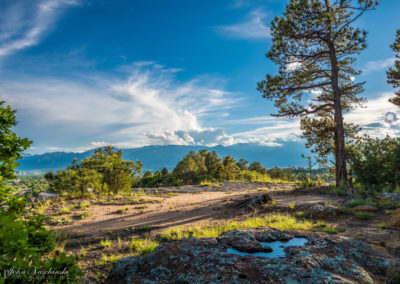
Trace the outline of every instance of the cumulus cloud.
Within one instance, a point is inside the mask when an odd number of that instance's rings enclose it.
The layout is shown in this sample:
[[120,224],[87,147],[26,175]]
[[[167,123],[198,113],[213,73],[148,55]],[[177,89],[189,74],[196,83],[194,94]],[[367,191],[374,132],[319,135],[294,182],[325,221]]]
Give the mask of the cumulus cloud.
[[381,94],[377,97],[368,101],[363,108],[357,108],[356,110],[352,111],[344,116],[345,120],[351,122],[355,123],[363,127],[363,132],[373,137],[377,137],[382,138],[388,135],[396,137],[400,136],[400,112],[399,108],[389,102],[389,98],[394,97],[394,93],[389,92]]
[[43,0],[41,1],[6,1],[4,8],[0,13],[0,57],[4,57],[17,51],[34,45],[38,43],[48,31],[52,28],[59,17],[61,12],[68,7],[77,5],[80,3],[76,0]]
[[256,9],[252,11],[246,16],[246,20],[241,22],[230,25],[222,26],[217,27],[217,31],[221,33],[230,37],[241,39],[265,39],[271,37],[271,32],[269,27],[265,24],[267,16],[267,13],[261,9]]
[[86,84],[51,78],[21,78],[14,80],[0,80],[0,98],[18,110],[18,114],[20,134],[32,139],[43,148],[54,147],[74,147],[78,150],[86,144],[84,148],[97,146],[88,144],[92,141],[105,141],[110,144],[128,147],[134,147],[148,145],[154,142],[171,144],[214,144],[228,140],[220,130],[207,128],[204,124],[235,106],[239,100],[236,95],[225,90],[223,81],[204,77],[182,82],[176,80],[172,73],[165,74],[162,68],[141,64],[124,80],[104,77],[96,78]]
[[159,144],[192,145],[200,145],[211,146],[222,145],[226,146],[234,144],[239,142],[230,136],[225,133],[222,129],[207,128],[203,129],[184,131],[180,130],[160,133],[148,133],[147,137],[151,139],[154,144]]
[[287,119],[272,117],[258,117],[244,120],[238,120],[238,123],[249,124],[264,124],[265,126],[248,131],[236,133],[235,132],[232,136],[236,143],[240,142],[255,143],[262,145],[269,146],[280,146],[283,144],[280,142],[291,141],[299,141],[302,139],[300,137],[301,133],[299,125],[299,119]]

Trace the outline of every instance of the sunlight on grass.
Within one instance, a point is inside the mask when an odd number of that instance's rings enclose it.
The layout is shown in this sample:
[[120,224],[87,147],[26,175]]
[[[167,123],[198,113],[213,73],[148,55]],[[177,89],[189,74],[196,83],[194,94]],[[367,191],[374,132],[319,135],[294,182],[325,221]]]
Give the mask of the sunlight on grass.
[[101,247],[104,248],[110,247],[112,243],[112,241],[108,239],[104,240],[101,240],[100,243]]
[[162,240],[170,241],[179,240],[192,237],[199,238],[217,237],[224,232],[236,229],[241,229],[246,228],[268,226],[282,230],[295,230],[299,229],[304,230],[310,230],[313,226],[311,221],[303,220],[298,220],[294,217],[288,214],[271,214],[264,217],[258,217],[250,218],[242,222],[237,222],[233,221],[223,226],[218,226],[174,227],[167,229],[161,235]]
[[89,202],[83,202],[80,204],[80,208],[83,210],[84,210],[92,204]]
[[154,251],[154,250],[158,245],[159,247],[159,243],[153,240],[149,239],[138,239],[134,237],[133,236],[129,247],[131,249],[132,253],[135,252],[139,253],[141,255],[145,255],[149,254]]
[[103,254],[100,260],[96,260],[95,263],[96,266],[103,266],[111,263],[115,263],[118,259],[122,258],[122,256],[115,255],[111,254],[112,255]]
[[58,212],[59,215],[64,214],[70,213],[71,210],[70,207],[62,207]]

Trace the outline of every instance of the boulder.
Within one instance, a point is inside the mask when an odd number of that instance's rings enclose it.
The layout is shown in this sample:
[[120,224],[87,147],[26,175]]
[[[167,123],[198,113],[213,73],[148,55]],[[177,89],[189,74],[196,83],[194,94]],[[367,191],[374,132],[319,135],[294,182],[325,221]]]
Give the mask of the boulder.
[[340,213],[338,207],[320,202],[319,203],[303,204],[301,204],[295,207],[296,210],[301,211],[303,212],[306,217],[316,219],[327,219],[332,218],[336,216]]
[[[187,239],[177,242],[172,242],[156,248],[152,253],[146,256],[124,258],[117,261],[113,266],[106,281],[108,283],[236,283],[380,283],[387,280],[388,266],[399,270],[400,264],[398,259],[374,249],[363,242],[315,233],[298,231],[287,232],[265,227],[260,228],[235,230],[224,233],[218,238]],[[247,242],[250,251],[262,242],[271,242],[289,240],[294,237],[305,238],[309,241],[303,246],[289,246],[284,248],[284,256],[276,257],[267,257],[247,253],[246,255],[232,253],[231,247],[240,247],[245,251]]]
[[54,200],[52,199],[57,199],[58,197],[58,195],[56,194],[45,192],[41,192],[38,197],[39,201],[44,201],[49,199]]
[[352,208],[356,211],[369,212],[374,212],[378,211],[378,208],[372,205],[359,205]]
[[393,228],[399,228],[400,230],[400,208],[399,208],[394,211],[388,216],[384,219],[384,222],[388,227]]

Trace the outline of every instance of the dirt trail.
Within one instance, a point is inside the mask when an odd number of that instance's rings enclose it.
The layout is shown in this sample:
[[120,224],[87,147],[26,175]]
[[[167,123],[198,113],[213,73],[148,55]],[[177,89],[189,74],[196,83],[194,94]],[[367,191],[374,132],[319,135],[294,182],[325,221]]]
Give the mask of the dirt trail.
[[[243,212],[230,208],[229,204],[239,200],[266,193],[276,200],[278,206],[288,206],[292,204],[324,202],[331,202],[338,201],[328,195],[310,194],[303,195],[291,194],[281,191],[257,191],[257,188],[252,191],[232,192],[210,191],[198,193],[184,193],[166,198],[154,197],[151,198],[158,203],[151,203],[140,205],[100,205],[94,204],[89,207],[91,214],[89,217],[83,220],[74,220],[72,224],[54,227],[54,228],[65,230],[72,234],[85,235],[102,235],[111,231],[122,231],[127,228],[139,228],[147,226],[152,228],[152,233],[157,233],[168,227],[175,226],[189,226],[223,224],[235,218],[243,218]],[[116,210],[129,208],[123,214],[117,214]],[[76,211],[79,214],[83,212]]]

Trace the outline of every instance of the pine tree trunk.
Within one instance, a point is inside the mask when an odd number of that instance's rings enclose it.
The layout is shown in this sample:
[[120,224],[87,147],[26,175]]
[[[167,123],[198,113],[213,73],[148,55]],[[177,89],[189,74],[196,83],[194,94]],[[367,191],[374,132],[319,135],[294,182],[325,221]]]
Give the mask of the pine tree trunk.
[[337,101],[339,102],[335,102],[335,111],[336,133],[336,140],[337,138],[336,145],[337,149],[336,150],[337,155],[336,166],[336,186],[344,185],[347,186],[347,174],[346,165],[345,142],[343,122],[342,111],[340,100]]
[[[347,186],[346,156],[345,149],[345,138],[343,120],[343,115],[342,110],[341,99],[342,95],[339,86],[339,75],[338,64],[335,47],[331,37],[331,31],[329,30],[327,43],[329,50],[330,55],[332,88],[334,95],[334,116],[336,128],[335,132],[336,156],[336,186],[340,186],[342,185]],[[327,8],[329,12],[329,1],[326,1]]]

